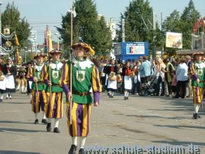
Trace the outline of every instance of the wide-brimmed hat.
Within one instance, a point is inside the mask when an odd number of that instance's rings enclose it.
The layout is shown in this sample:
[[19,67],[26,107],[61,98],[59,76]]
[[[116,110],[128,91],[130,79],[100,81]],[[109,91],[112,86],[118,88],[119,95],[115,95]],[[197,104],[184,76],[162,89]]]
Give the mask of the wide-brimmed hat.
[[62,52],[62,51],[56,49],[52,50],[48,53],[52,55],[53,54],[58,53],[56,54],[61,54]]
[[95,54],[95,52],[91,47],[91,46],[83,42],[79,42],[77,43],[76,43],[71,46],[73,50],[74,48],[74,51],[76,47],[81,47],[85,49],[86,50],[86,54],[90,53],[88,54],[93,55]]
[[37,59],[39,57],[45,57],[45,55],[41,53],[39,53],[35,55],[34,58],[35,59]]

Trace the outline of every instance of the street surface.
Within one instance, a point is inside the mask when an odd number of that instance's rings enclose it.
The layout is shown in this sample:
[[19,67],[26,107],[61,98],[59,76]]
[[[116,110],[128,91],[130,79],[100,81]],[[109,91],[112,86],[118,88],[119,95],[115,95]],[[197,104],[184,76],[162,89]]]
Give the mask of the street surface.
[[[125,151],[129,147],[138,147],[138,152],[154,154],[154,150],[167,149],[172,150],[175,148],[182,151],[187,154],[188,153],[192,154],[197,153],[205,154],[205,114],[204,109],[199,111],[202,118],[196,120],[192,119],[193,111],[193,106],[191,98],[181,99],[175,99],[164,97],[156,97],[152,96],[146,97],[131,95],[128,100],[124,100],[123,95],[117,94],[112,98],[108,98],[107,94],[102,92],[101,102],[100,107],[92,107],[91,131],[87,139],[86,146],[87,150],[91,149],[94,151],[95,149],[106,148],[109,153],[114,152],[120,152],[122,146]],[[71,144],[71,139],[68,133],[65,112],[64,114],[64,118],[60,120],[59,127],[62,133],[58,134],[51,132],[46,132],[46,125],[40,124],[34,125],[34,114],[31,112],[30,97],[24,94],[18,92],[13,95],[13,99],[6,100],[2,103],[0,103],[0,154],[67,154]]]

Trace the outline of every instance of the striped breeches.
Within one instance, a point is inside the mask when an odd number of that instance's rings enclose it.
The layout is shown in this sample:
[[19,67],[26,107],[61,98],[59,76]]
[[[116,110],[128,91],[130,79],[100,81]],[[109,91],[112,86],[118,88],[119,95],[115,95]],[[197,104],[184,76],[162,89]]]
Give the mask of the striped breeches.
[[202,104],[203,100],[203,88],[193,86],[192,88],[193,94],[193,103],[196,104]]
[[57,92],[59,93],[53,92],[50,94],[48,91],[46,94],[46,103],[47,101],[45,108],[44,107],[44,111],[46,114],[47,118],[52,118],[61,119],[63,116],[63,107],[62,92]]
[[71,136],[74,137],[78,136],[82,137],[86,137],[88,135],[90,128],[90,124],[91,108],[91,104],[79,104],[74,102],[73,101],[72,106],[71,117],[72,123],[70,126],[70,106],[71,105],[67,104],[67,116],[68,120],[67,123],[69,130]]
[[46,96],[45,91],[37,91],[39,92],[32,90],[32,98],[31,102],[32,106],[32,111],[35,113],[39,113],[41,108],[42,111],[44,111],[44,107],[46,102]]

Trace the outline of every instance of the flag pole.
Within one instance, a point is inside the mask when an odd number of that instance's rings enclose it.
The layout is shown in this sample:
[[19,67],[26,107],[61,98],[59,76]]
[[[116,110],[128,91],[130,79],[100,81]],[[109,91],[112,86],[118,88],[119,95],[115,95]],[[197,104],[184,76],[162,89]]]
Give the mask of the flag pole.
[[[70,84],[69,86],[71,95],[72,95],[72,60],[73,60],[72,56],[73,52],[72,54],[72,50],[71,48],[70,57],[70,62],[69,73],[69,77],[70,81],[69,84]],[[73,42],[73,6],[72,4],[71,12],[70,16],[71,14],[71,20],[70,25],[71,23],[70,28],[71,26],[70,31],[70,46],[72,46]],[[70,116],[70,120],[69,118],[70,124],[71,126],[72,124],[72,98],[71,96],[69,102],[70,104],[69,108]]]

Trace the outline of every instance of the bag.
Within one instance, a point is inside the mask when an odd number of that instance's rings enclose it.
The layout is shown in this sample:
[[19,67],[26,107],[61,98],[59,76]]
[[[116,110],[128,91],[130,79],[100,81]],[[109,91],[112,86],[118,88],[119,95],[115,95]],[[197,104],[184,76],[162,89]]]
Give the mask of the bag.
[[117,77],[114,72],[111,72],[108,78],[110,81],[116,81]]

